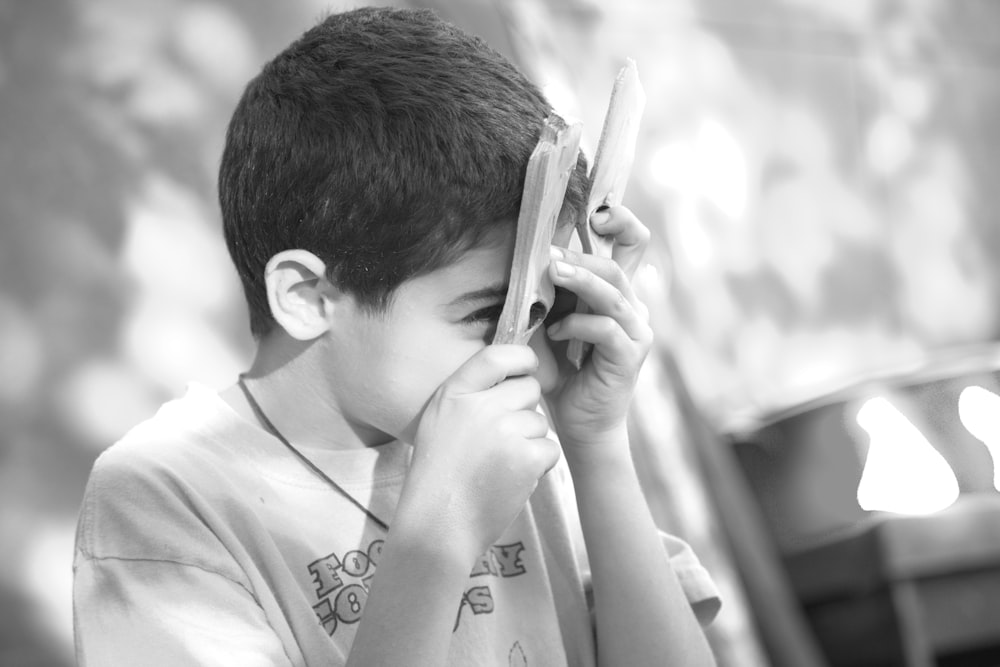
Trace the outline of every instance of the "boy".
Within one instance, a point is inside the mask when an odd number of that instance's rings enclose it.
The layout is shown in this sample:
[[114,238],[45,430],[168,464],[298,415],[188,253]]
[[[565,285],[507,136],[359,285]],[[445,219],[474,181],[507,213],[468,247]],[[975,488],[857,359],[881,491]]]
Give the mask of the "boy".
[[[629,454],[625,420],[635,378],[652,338],[629,281],[648,234],[631,213],[621,207],[593,216],[593,227],[616,240],[614,261],[554,248],[549,277],[558,289],[589,302],[594,315],[570,315],[535,333],[530,346],[489,345],[506,292],[524,170],[549,107],[535,87],[494,51],[427,12],[363,8],[329,17],[269,63],[247,87],[230,124],[218,182],[226,240],[244,284],[258,350],[250,370],[220,395],[195,385],[102,455],[92,473],[80,518],[75,565],[75,616],[78,658],[82,665],[702,665],[713,661],[697,618],[708,621],[718,604],[711,582],[684,544],[658,533],[643,500]],[[582,159],[569,189],[557,245],[566,246],[574,210],[582,205]],[[593,353],[579,373],[560,360],[571,337],[594,344]],[[580,513],[558,493],[568,467]],[[589,562],[574,552],[573,536],[582,526]],[[536,410],[542,397],[561,444],[548,439],[549,421]],[[588,566],[592,574],[593,610],[587,605]]]

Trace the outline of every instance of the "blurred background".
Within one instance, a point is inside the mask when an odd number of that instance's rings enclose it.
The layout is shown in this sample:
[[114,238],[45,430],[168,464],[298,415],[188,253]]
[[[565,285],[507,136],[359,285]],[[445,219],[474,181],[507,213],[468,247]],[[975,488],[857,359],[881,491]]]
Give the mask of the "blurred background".
[[[492,43],[538,81],[558,110],[583,120],[585,148],[593,154],[615,73],[629,56],[637,62],[648,99],[626,202],[654,232],[648,265],[638,279],[659,338],[643,376],[633,421],[634,446],[651,506],[661,526],[690,540],[720,585],[726,602],[709,635],[721,665],[1000,664],[1000,511],[996,506],[1000,444],[998,264],[1000,253],[1000,1],[978,0],[417,0],[382,4],[428,7]],[[0,665],[72,665],[71,565],[76,515],[90,467],[101,451],[193,380],[223,388],[247,365],[252,350],[239,285],[222,243],[214,180],[228,117],[246,81],[271,57],[325,13],[359,3],[312,0],[0,0]]]

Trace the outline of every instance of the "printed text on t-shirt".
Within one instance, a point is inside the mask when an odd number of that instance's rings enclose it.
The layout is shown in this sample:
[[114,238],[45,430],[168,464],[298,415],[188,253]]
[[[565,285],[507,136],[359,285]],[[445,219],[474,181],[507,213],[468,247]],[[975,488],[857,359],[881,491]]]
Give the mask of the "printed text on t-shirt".
[[[313,607],[320,622],[328,633],[333,636],[342,623],[353,624],[360,620],[368,595],[371,581],[380,559],[384,540],[379,539],[371,542],[366,550],[352,550],[339,557],[335,552],[314,561],[308,565],[308,570],[312,576],[313,586],[318,601]],[[494,545],[478,558],[470,576],[474,578],[481,577],[516,577],[526,572],[522,557],[524,546],[522,541],[503,545]],[[468,588],[462,596],[456,618],[454,629],[458,629],[466,609],[474,615],[489,614],[494,611],[494,600],[488,584],[478,584]]]

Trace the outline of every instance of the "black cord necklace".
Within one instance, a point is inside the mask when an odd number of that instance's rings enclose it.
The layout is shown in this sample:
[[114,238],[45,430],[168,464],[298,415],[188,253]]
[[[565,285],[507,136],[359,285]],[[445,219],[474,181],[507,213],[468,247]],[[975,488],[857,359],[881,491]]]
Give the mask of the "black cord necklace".
[[329,476],[286,439],[268,418],[251,392],[245,382],[244,377],[241,373],[238,377],[238,384],[255,414],[268,431],[280,441],[304,464],[315,474],[324,480],[371,519],[375,523],[384,530],[388,531],[389,525],[376,515]]

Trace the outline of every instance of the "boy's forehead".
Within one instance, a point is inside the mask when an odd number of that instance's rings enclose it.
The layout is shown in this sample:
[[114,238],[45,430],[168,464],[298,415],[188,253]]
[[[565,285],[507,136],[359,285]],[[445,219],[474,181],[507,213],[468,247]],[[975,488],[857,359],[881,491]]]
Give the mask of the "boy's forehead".
[[410,284],[422,284],[437,292],[439,297],[448,305],[462,305],[467,302],[485,299],[498,294],[502,297],[506,293],[513,254],[514,236],[492,234],[492,242],[480,243],[457,256],[454,261],[428,274],[410,279]]
[[[425,294],[436,294],[433,298],[442,307],[447,309],[465,307],[475,303],[503,299],[507,294],[514,262],[514,249],[516,237],[516,221],[508,221],[497,225],[480,241],[459,254],[449,263],[427,274],[412,278],[405,282]],[[579,251],[579,242],[575,240],[575,225],[576,213],[568,206],[561,211],[551,244],[556,246],[569,248],[574,244]],[[545,264],[549,260],[546,251]]]
[[[568,247],[573,235],[575,228],[577,213],[570,205],[564,205],[560,211],[553,233],[551,244],[561,247]],[[517,224],[515,220],[503,227],[509,230],[510,238],[515,238],[516,234]]]
[[[506,223],[500,224],[481,241],[461,254],[454,263],[460,263],[472,253],[483,253],[509,255],[512,259],[517,230],[517,221],[507,221]],[[565,206],[561,211],[552,237],[551,244],[559,247],[568,248],[573,240],[574,235],[576,214],[569,206]]]

